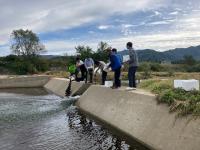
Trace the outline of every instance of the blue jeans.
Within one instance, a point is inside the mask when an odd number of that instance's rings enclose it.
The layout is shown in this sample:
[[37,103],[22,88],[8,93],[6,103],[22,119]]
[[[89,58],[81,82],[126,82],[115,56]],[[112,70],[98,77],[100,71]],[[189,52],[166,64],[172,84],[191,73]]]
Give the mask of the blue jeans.
[[135,75],[137,68],[137,66],[131,66],[133,67],[129,67],[128,75],[129,83],[129,87],[133,87],[136,88],[136,80]]

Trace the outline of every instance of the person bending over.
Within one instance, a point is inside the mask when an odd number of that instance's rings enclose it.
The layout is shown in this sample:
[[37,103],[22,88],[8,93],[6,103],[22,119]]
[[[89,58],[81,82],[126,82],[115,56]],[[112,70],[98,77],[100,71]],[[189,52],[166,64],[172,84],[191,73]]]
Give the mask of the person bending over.
[[105,82],[107,77],[106,64],[105,62],[101,61],[95,61],[97,60],[94,61],[95,65],[99,68],[95,71],[95,76],[97,74],[98,70],[101,70],[101,85],[105,85]]

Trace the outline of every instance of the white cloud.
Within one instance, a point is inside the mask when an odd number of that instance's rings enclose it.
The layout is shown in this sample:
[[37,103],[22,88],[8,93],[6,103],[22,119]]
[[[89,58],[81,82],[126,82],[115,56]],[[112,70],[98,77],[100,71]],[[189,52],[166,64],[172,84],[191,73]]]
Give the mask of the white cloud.
[[[115,13],[119,13],[123,14],[149,8],[157,7],[158,4],[165,0],[142,0],[138,1],[126,0],[127,1],[121,0],[111,0],[104,2],[101,0],[78,0],[74,1],[68,0],[61,0],[57,1],[53,0],[36,0],[32,1],[26,0],[0,0],[0,8],[1,12],[0,17],[1,22],[0,27],[1,28],[0,35],[0,39],[5,38],[5,33],[8,35],[13,31],[11,30],[21,28],[26,28],[31,29],[36,32],[40,32],[53,31],[61,29],[66,29],[81,25],[82,24],[97,20],[103,19]],[[7,41],[8,37],[7,35]]]
[[131,41],[134,43],[134,47],[137,49],[152,49],[160,51],[162,51],[177,48],[182,48],[192,46],[200,45],[200,31],[195,34],[193,33],[195,32],[183,32],[185,33],[177,32],[173,32],[167,33],[169,32],[158,34],[147,35],[133,36],[124,37],[122,38],[112,39],[110,43],[112,45],[120,50],[122,50],[125,48],[125,44],[129,41]]
[[151,26],[154,25],[161,25],[170,24],[170,22],[166,20],[167,21],[159,21],[148,23],[147,25]]
[[79,45],[85,45],[89,46],[95,50],[97,47],[97,45],[99,41],[81,41],[81,42],[77,40],[78,41],[72,40],[56,40],[54,41],[48,41],[44,43],[47,51],[48,51],[48,54],[58,54],[62,55],[67,53],[67,54],[71,55],[69,54],[74,54],[75,52],[75,47]]
[[87,45],[93,48],[93,50],[96,50],[97,46],[100,41],[104,41],[106,42],[113,47],[117,48],[120,52],[120,50],[124,50],[125,48],[126,43],[130,41],[134,43],[134,47],[137,49],[152,49],[160,51],[162,51],[177,48],[183,48],[191,46],[196,46],[200,44],[200,31],[195,34],[190,32],[183,32],[185,33],[177,32],[167,32],[159,34],[144,35],[136,36],[130,36],[112,39],[109,40],[105,39],[96,39],[89,41],[83,41],[81,42],[77,40],[77,41],[67,41],[62,40],[50,41],[46,42],[45,45],[47,49],[49,54],[61,54],[61,55],[66,53],[70,54],[74,54],[75,52],[75,46],[80,45]]
[[180,12],[177,11],[173,11],[175,12],[171,12],[170,15],[176,15]]
[[163,14],[158,11],[154,11],[155,15],[157,16],[161,16]]
[[[33,30],[35,32],[39,33],[43,32],[54,31],[62,29],[67,29],[82,25],[82,24],[87,23],[94,21],[98,21],[106,18],[116,13],[124,14],[140,10],[147,9],[151,6],[151,9],[158,6],[163,0],[142,0],[138,1],[126,0],[127,1],[121,0],[111,0],[104,2],[101,0],[78,0],[74,1],[68,0],[61,0],[57,1],[53,0],[36,0],[32,1],[24,0],[0,0],[0,11],[1,9],[0,18],[1,22],[0,27],[0,45],[9,44],[9,40],[11,32],[15,29],[19,29],[20,28]],[[104,29],[108,28],[108,26],[100,26],[100,29]],[[9,47],[5,47],[6,51],[8,52]],[[3,54],[1,46],[1,54]]]
[[[110,43],[119,48],[122,49],[127,41],[133,41],[136,45],[137,48],[152,48],[158,50],[164,50],[177,47],[185,47],[193,45],[200,45],[199,36],[200,22],[200,13],[198,4],[200,4],[198,0],[194,3],[190,3],[190,7],[193,5],[195,11],[191,11],[191,14],[188,14],[180,18],[181,14],[177,15],[185,6],[189,5],[186,0],[181,3],[179,0],[142,0],[138,1],[128,0],[111,0],[107,1],[99,0],[78,0],[74,1],[70,0],[36,0],[32,1],[26,0],[0,0],[0,11],[1,9],[0,18],[1,21],[0,26],[0,45],[5,45],[9,43],[9,37],[13,29],[17,29],[22,28],[27,29],[31,29],[35,32],[39,33],[44,32],[54,31],[62,29],[67,29],[82,25],[86,23],[98,22],[103,24],[97,27],[99,30],[105,30],[114,27],[114,25],[107,25],[107,18],[112,15],[117,14],[123,14],[132,13],[138,11],[145,11],[151,8],[154,12],[156,17],[165,17],[165,12],[162,11],[162,7],[171,8],[172,2],[175,9],[175,11],[171,11],[171,17],[175,16],[174,20],[157,20],[148,24],[151,25],[159,25],[168,24],[172,25],[172,30],[169,32],[163,31],[159,34],[149,35],[134,35],[135,31],[130,29],[136,26],[145,25],[145,21],[141,20],[142,24],[135,25],[131,23],[126,23],[126,18],[122,20],[115,18],[115,21],[122,23],[121,30],[123,36],[116,39],[96,39],[93,41],[80,41],[80,39],[53,41],[46,41],[45,44],[50,53],[58,53],[62,54],[66,52],[73,53],[74,51],[74,47],[80,44],[90,45],[95,48],[100,40],[111,41]],[[9,52],[8,47],[4,47],[0,46],[0,54]],[[94,32],[90,30],[89,35],[94,34]],[[196,0],[188,0],[194,2]]]
[[121,25],[125,28],[128,28],[136,26],[137,25],[128,24],[125,24]]
[[107,25],[102,25],[98,26],[98,29],[101,30],[105,30],[111,28],[113,26]]

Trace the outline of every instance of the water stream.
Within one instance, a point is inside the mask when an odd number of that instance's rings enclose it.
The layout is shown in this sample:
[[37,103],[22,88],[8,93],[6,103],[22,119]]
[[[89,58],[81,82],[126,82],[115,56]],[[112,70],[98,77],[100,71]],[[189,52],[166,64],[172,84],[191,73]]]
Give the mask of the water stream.
[[133,149],[141,150],[136,147],[130,146],[123,140],[111,134],[108,130],[94,122],[93,120],[89,119],[83,114],[73,105],[74,99],[66,99],[64,100],[57,96],[50,94],[43,89],[35,88],[29,89],[20,89],[0,90],[0,150],[103,150],[115,150],[120,149],[124,150]]

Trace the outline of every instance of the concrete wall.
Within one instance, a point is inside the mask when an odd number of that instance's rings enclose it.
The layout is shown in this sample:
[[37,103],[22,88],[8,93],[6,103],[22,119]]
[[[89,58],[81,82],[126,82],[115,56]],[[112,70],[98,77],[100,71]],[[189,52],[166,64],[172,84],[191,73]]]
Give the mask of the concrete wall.
[[0,78],[0,88],[19,88],[24,87],[22,88],[37,87],[42,87],[49,81],[50,77],[48,76],[20,76],[16,77],[4,77]]
[[[44,87],[48,90],[49,90],[55,94],[62,97],[65,97],[65,91],[69,84],[69,80],[64,78],[52,78]],[[72,96],[79,95],[83,94],[88,88],[90,85],[91,84],[86,84],[79,82],[72,82],[71,89],[72,93],[71,94]]]
[[169,114],[169,107],[163,104],[157,105],[154,95],[147,94],[134,92],[130,92],[119,90],[113,90],[108,88],[97,86],[91,86],[80,98],[77,105],[80,109],[89,114],[106,123],[139,141],[144,143],[153,149],[168,150],[200,150],[200,119],[194,120],[189,121],[189,118],[185,118],[175,119],[175,114]]

